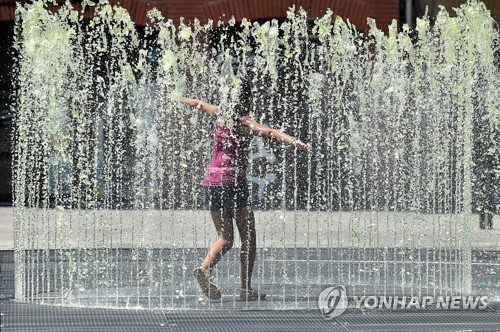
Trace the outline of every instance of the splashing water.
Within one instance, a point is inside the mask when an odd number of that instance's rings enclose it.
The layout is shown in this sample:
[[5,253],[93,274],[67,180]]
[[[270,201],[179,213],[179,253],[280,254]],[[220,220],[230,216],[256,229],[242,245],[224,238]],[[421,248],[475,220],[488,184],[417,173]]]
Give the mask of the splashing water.
[[[251,80],[251,113],[255,120],[296,136],[310,144],[312,152],[307,155],[276,142],[255,138],[249,173],[257,222],[258,252],[253,285],[268,292],[268,300],[250,305],[259,308],[316,308],[316,298],[323,288],[336,284],[347,285],[351,294],[451,295],[471,293],[471,249],[470,236],[474,140],[478,117],[493,131],[499,123],[499,75],[493,59],[499,36],[483,3],[472,1],[458,8],[456,18],[441,10],[433,27],[427,18],[417,20],[416,32],[390,25],[387,36],[371,20],[368,38],[330,11],[323,17],[308,23],[306,11],[291,9],[282,23],[274,20],[261,24],[250,21],[186,25],[182,20],[177,28],[156,10],[149,11],[150,25],[138,32],[125,9],[102,2],[95,6],[95,16],[87,22],[66,3],[55,13],[48,11],[43,1],[18,6],[16,17],[17,83],[17,114],[14,155],[15,207],[16,298],[23,301],[77,305],[164,308],[238,308],[244,305],[235,301],[238,287],[238,255],[234,249],[219,263],[215,273],[224,290],[221,302],[213,303],[201,298],[192,273],[216,235],[208,212],[201,209],[202,178],[212,151],[213,119],[177,101],[180,96],[195,97],[220,106],[222,112],[233,112],[244,80]],[[488,140],[490,155],[499,149],[493,135]]]

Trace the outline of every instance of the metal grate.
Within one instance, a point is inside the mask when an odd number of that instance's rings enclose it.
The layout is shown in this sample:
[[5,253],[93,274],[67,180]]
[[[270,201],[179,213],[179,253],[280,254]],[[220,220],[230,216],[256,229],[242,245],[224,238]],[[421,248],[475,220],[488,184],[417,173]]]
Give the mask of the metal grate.
[[456,331],[463,330],[486,331],[497,331],[500,325],[500,313],[497,308],[478,312],[455,312],[445,311],[407,312],[380,310],[368,312],[362,312],[358,310],[349,310],[335,320],[324,320],[317,310],[293,311],[240,311],[236,312],[206,311],[169,311],[147,310],[125,310],[94,308],[81,308],[41,306],[3,301],[0,308],[2,315],[2,331],[117,331],[123,332],[136,331],[284,331],[434,331]]

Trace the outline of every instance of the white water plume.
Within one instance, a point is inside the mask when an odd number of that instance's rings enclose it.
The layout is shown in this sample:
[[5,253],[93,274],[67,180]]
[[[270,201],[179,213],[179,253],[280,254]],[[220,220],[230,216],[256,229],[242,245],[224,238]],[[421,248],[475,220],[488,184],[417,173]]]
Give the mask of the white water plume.
[[[210,157],[214,119],[178,101],[181,96],[196,98],[221,107],[221,112],[233,113],[239,102],[243,84],[247,81],[250,96],[246,106],[256,120],[300,138],[312,147],[308,155],[278,142],[264,141],[266,151],[274,157],[252,159],[248,176],[253,180],[252,195],[257,217],[258,257],[254,274],[254,285],[270,294],[266,303],[255,303],[260,308],[316,308],[316,299],[321,289],[334,283],[343,284],[356,293],[381,292],[385,294],[466,294],[471,292],[471,234],[474,168],[484,158],[498,158],[499,75],[495,60],[500,38],[489,13],[481,2],[471,1],[457,9],[455,18],[442,9],[432,27],[428,18],[417,19],[416,31],[391,25],[387,34],[377,29],[373,20],[366,35],[330,11],[323,17],[310,22],[304,9],[290,10],[283,21],[274,20],[261,24],[246,19],[222,25],[165,21],[158,10],[148,12],[151,23],[143,30],[136,28],[125,9],[99,1],[93,19],[85,20],[67,2],[54,14],[43,0],[18,6],[16,14],[16,66],[15,205],[16,298],[23,301],[97,306],[167,308],[238,308],[232,292],[238,281],[237,255],[230,253],[220,264],[216,275],[226,290],[224,300],[216,304],[201,300],[192,273],[216,234],[207,211],[202,210],[202,178]],[[484,156],[475,154],[478,145],[487,145]]]

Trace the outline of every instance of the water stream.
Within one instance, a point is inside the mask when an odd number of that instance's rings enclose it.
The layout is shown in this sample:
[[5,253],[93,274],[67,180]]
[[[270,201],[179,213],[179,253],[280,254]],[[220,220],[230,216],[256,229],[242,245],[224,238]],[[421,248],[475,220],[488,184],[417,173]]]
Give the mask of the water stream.
[[[19,5],[16,14],[16,119],[14,156],[15,210],[16,298],[22,301],[74,305],[161,308],[314,308],[321,289],[336,284],[346,285],[351,294],[451,295],[471,293],[471,239],[474,166],[482,160],[474,154],[478,144],[488,147],[485,158],[498,154],[499,143],[493,134],[499,127],[499,77],[494,61],[500,35],[483,3],[472,1],[458,8],[454,17],[442,9],[432,26],[428,18],[418,19],[415,30],[391,25],[385,35],[371,20],[369,33],[363,33],[329,10],[325,16],[310,22],[304,9],[290,8],[285,19],[258,23],[249,20],[175,25],[155,9],[148,13],[150,24],[138,30],[125,9],[100,1],[95,7],[95,17],[86,21],[66,3],[56,12],[47,10],[47,2]],[[268,300],[245,305],[236,301],[239,273],[237,249],[232,249],[215,271],[224,291],[222,300],[214,304],[203,298],[191,274],[216,236],[208,211],[202,209],[202,179],[212,152],[214,119],[178,101],[179,96],[198,98],[219,106],[222,112],[232,113],[244,81],[251,81],[250,111],[255,120],[295,136],[312,146],[308,154],[277,142],[255,137],[248,178],[252,184],[252,200],[257,220],[258,258],[254,274],[254,285],[268,293]]]

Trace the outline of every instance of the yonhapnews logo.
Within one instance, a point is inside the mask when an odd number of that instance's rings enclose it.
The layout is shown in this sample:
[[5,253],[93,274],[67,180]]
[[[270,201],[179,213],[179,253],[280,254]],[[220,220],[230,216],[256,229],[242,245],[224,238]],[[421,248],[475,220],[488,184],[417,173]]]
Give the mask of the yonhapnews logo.
[[339,286],[329,287],[324,289],[320,294],[318,298],[318,305],[320,310],[322,314],[325,319],[332,319],[344,313],[347,308],[348,300],[345,286],[341,285],[337,285]]
[[323,289],[319,295],[318,300],[318,306],[323,317],[328,320],[332,319],[339,316],[345,312],[347,308],[364,309],[404,309],[408,310],[423,309],[448,310],[480,310],[485,309],[488,305],[488,296],[482,296],[414,296],[410,297],[406,296],[358,296],[348,297],[346,288],[343,284]]

